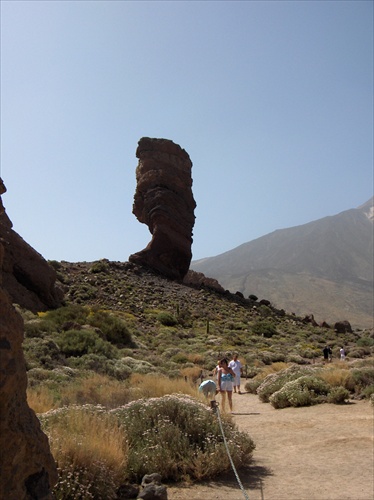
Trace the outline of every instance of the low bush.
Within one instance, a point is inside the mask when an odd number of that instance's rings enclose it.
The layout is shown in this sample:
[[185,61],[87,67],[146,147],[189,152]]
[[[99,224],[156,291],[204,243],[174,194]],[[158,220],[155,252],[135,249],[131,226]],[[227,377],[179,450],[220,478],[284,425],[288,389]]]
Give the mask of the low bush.
[[274,408],[278,409],[292,406],[293,407],[307,406],[318,403],[325,402],[330,389],[330,387],[327,383],[315,376],[307,375],[303,375],[294,380],[288,382],[283,385],[281,389],[275,392],[269,397],[269,401]]
[[[119,486],[125,482],[139,482],[146,473],[160,472],[164,481],[209,478],[230,470],[232,465],[227,455],[224,441],[217,417],[206,405],[190,397],[175,394],[158,398],[138,400],[110,411],[99,405],[71,405],[39,415],[43,429],[49,437],[52,452],[57,462],[59,478],[53,492],[56,499],[69,500],[74,498],[115,499]],[[245,433],[239,431],[229,417],[221,418],[222,426],[232,459],[237,468],[250,464],[255,445],[253,440]]]
[[102,339],[96,331],[87,329],[83,329],[81,330],[69,330],[61,332],[58,338],[58,344],[62,353],[68,357],[71,356],[82,356],[86,354],[99,354],[109,358],[117,358],[115,348],[110,343]]
[[[171,480],[178,481],[188,479],[195,479],[199,480],[215,476],[230,469],[230,462],[228,458],[217,417],[205,404],[201,403],[190,397],[173,394],[159,398],[143,399],[132,402],[125,406],[112,411],[118,418],[128,438],[128,450],[127,473],[129,480],[138,481],[146,474],[157,470],[164,480]],[[237,467],[246,465],[250,462],[255,445],[249,435],[239,431],[230,419],[223,419],[222,423],[232,459]]]
[[28,370],[34,368],[41,367],[47,369],[52,370],[63,361],[59,347],[51,338],[43,338],[33,337],[31,338],[26,338],[23,344],[24,354],[25,352],[26,365]]
[[342,404],[346,403],[349,398],[349,391],[345,388],[341,386],[337,386],[339,387],[333,387],[328,394],[327,398],[327,402],[329,403],[338,404]]
[[359,368],[353,368],[351,371],[351,376],[353,387],[353,389],[356,394],[360,394],[368,387],[374,385],[374,366],[363,366]]
[[56,309],[48,311],[43,317],[44,320],[50,322],[59,327],[61,327],[64,323],[69,322],[75,322],[81,324],[85,324],[89,309],[80,305],[73,304]]
[[[273,335],[277,333],[276,327],[275,324],[270,320],[264,319],[262,320],[258,320],[251,328],[252,332],[258,335],[261,335],[267,338],[271,338]],[[267,306],[263,306],[261,307],[265,307]]]
[[167,326],[175,326],[177,323],[178,325],[178,320],[170,313],[166,312],[162,312],[157,315],[157,319],[162,325]]
[[294,380],[302,376],[307,375],[311,375],[315,372],[312,368],[306,367],[301,367],[297,365],[293,365],[285,370],[282,370],[276,373],[269,374],[258,388],[257,393],[259,397],[262,402],[269,402],[269,399],[272,394],[280,390],[286,383]]
[[88,322],[90,325],[100,329],[104,333],[106,340],[114,344],[119,346],[123,346],[131,344],[131,334],[123,320],[107,312],[102,310],[98,310],[90,313],[88,317]]
[[121,359],[109,359],[103,355],[91,353],[92,354],[86,354],[80,357],[72,357],[68,358],[67,362],[70,367],[77,369],[94,371],[99,374],[106,375],[120,381],[126,380],[131,375],[132,371],[130,367]]
[[257,394],[257,390],[261,384],[262,382],[263,381],[255,378],[252,379],[248,380],[247,380],[244,386],[246,392],[253,394]]
[[259,356],[263,363],[267,365],[272,365],[276,363],[285,362],[286,360],[286,355],[280,352],[262,351]]
[[109,272],[109,262],[105,260],[99,260],[101,261],[97,261],[94,263],[93,264],[89,270],[89,272],[94,274],[101,273],[105,273]]

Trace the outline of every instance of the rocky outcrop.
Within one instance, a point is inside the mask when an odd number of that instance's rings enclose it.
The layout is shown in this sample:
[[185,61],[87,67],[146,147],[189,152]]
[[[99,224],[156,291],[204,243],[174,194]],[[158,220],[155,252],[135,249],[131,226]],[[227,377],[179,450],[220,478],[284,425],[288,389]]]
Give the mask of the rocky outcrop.
[[2,180],[0,178],[0,241],[4,248],[3,262],[1,268],[3,279],[3,287],[9,294],[13,303],[17,303],[21,306],[34,312],[43,311],[61,306],[63,298],[63,292],[55,286],[56,276],[55,270],[49,265],[47,261],[17,234],[12,228],[12,223],[7,215],[1,200],[1,195],[7,191]]
[[352,328],[350,322],[346,320],[342,321],[339,321],[334,324],[334,329],[336,333],[352,333]]
[[198,288],[207,288],[215,291],[219,293],[225,293],[225,289],[221,286],[217,280],[212,278],[207,277],[202,273],[196,272],[190,269],[183,280],[183,283],[187,285],[191,285]]
[[171,279],[182,280],[188,271],[192,256],[191,248],[192,244],[192,231],[195,219],[194,212],[196,205],[192,192],[192,179],[191,175],[192,163],[187,152],[178,145],[169,140],[161,139],[141,138],[136,153],[139,162],[136,171],[137,188],[134,197],[133,212],[139,221],[148,225],[152,238],[146,248],[130,256],[129,261],[152,269]]
[[[57,480],[56,466],[50,451],[47,437],[41,430],[39,421],[34,413],[28,406],[26,396],[26,389],[27,383],[25,362],[22,350],[23,330],[23,321],[12,305],[7,292],[2,288],[0,275],[0,418],[0,499],[13,500],[42,500],[50,498],[50,490]],[[0,242],[0,265],[5,253],[3,246]]]

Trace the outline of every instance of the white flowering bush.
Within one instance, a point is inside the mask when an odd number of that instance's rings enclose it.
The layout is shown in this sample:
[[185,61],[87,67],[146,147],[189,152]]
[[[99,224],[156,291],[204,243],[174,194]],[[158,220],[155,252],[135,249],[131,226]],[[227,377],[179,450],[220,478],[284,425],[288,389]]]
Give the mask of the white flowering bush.
[[[42,426],[49,438],[52,452],[58,466],[59,479],[54,491],[56,500],[97,499],[116,499],[118,488],[125,482],[140,482],[144,475],[155,472],[160,473],[164,481],[198,480],[215,476],[231,468],[217,415],[203,403],[189,396],[177,394],[155,398],[137,400],[110,411],[101,405],[71,405],[39,415]],[[239,431],[230,417],[221,417],[225,436],[232,460],[237,468],[250,462],[255,445],[249,435]]]
[[[200,479],[214,476],[230,468],[230,463],[225,448],[224,442],[216,414],[204,404],[189,396],[176,394],[156,398],[136,400],[122,407],[111,411],[118,417],[128,438],[128,450],[127,473],[130,480],[139,481],[144,475],[155,471],[161,474],[164,480]],[[227,418],[222,421],[225,435],[232,458],[236,466],[247,465],[251,458],[255,446],[251,438],[245,433],[238,431],[231,419]]]
[[296,407],[307,406],[327,401],[327,396],[331,388],[328,384],[318,377],[306,375],[286,383],[282,388],[274,393],[268,398],[273,407],[278,409],[288,407]]
[[307,375],[311,375],[316,371],[312,368],[308,367],[303,367],[296,365],[292,365],[292,366],[284,370],[274,373],[268,375],[257,389],[257,393],[259,397],[262,402],[270,402],[270,396],[281,389],[285,384],[289,382],[297,379],[302,376]]

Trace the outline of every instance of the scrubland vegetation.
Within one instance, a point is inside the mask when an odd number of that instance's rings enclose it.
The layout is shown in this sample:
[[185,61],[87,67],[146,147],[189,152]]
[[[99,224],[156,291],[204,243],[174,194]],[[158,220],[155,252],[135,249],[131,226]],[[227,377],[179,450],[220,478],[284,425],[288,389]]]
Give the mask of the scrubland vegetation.
[[[55,490],[56,499],[115,498],[119,486],[126,482],[139,482],[145,473],[159,472],[165,481],[198,480],[215,476],[230,468],[216,416],[197,389],[200,379],[210,377],[219,357],[238,352],[244,368],[243,388],[277,408],[325,403],[343,404],[353,398],[370,398],[374,392],[373,331],[358,331],[338,335],[334,330],[305,324],[301,319],[258,303],[252,298],[249,306],[207,290],[190,290],[181,284],[177,286],[157,277],[142,276],[141,287],[136,276],[121,276],[106,263],[99,262],[73,276],[67,266],[56,266],[67,291],[67,305],[55,311],[36,314],[20,310],[25,322],[24,349],[28,373],[28,403],[37,413],[50,440],[52,451],[59,467],[59,482]],[[238,468],[249,464],[255,444],[249,436],[238,431],[229,415],[221,415],[233,460]],[[333,362],[322,364],[322,350],[327,342],[333,350]],[[338,355],[341,345],[347,351],[346,361],[340,361]],[[108,295],[102,298],[103,289]]]

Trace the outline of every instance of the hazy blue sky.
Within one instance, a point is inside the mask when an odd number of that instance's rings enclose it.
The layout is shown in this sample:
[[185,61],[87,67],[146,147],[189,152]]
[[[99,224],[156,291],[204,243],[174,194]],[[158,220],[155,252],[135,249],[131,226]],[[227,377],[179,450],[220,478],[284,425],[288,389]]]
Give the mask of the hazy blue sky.
[[185,149],[193,162],[193,192],[197,205],[192,259],[214,256],[278,229],[299,225],[364,204],[373,194],[373,1],[86,1],[1,1],[1,175],[8,190],[2,199],[15,230],[48,260],[89,261],[104,258],[126,262],[129,255],[144,248],[151,238],[148,227],[138,222],[132,212],[137,160],[135,153],[138,141],[143,136],[171,139]]

